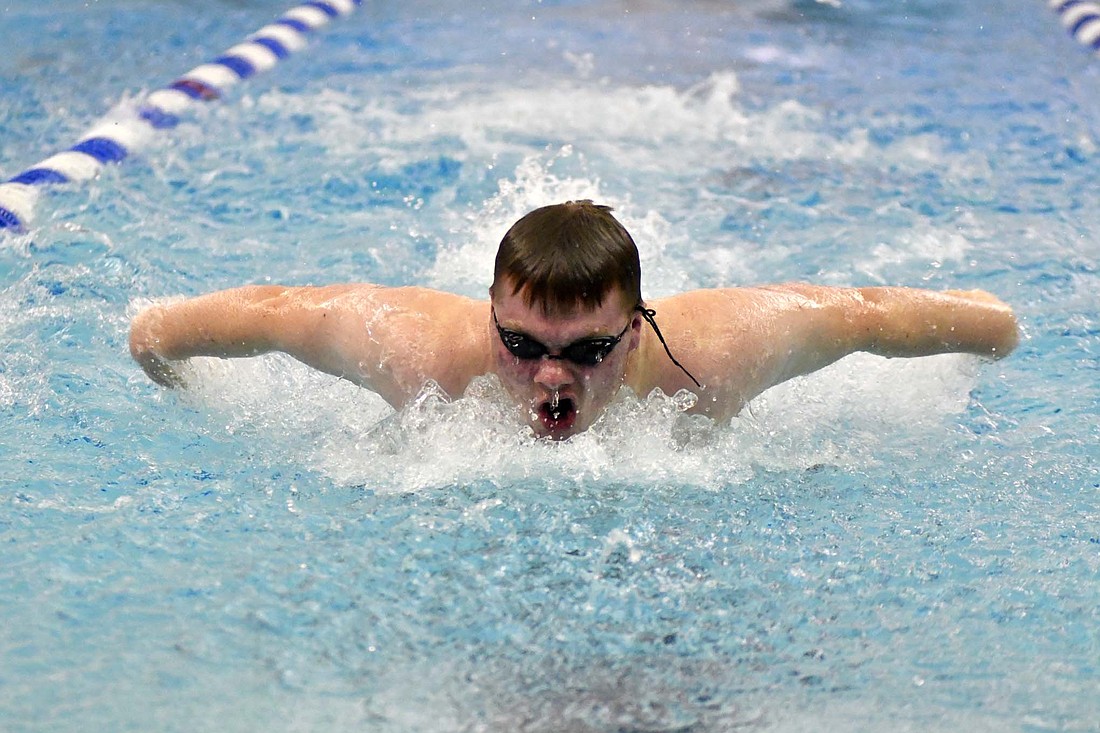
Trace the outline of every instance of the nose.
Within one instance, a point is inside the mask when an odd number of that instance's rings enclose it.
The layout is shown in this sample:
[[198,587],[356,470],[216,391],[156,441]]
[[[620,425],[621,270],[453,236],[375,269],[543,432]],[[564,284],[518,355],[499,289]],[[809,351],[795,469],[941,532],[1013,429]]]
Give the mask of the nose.
[[542,357],[534,377],[535,382],[550,389],[558,389],[574,381],[574,376],[564,360]]

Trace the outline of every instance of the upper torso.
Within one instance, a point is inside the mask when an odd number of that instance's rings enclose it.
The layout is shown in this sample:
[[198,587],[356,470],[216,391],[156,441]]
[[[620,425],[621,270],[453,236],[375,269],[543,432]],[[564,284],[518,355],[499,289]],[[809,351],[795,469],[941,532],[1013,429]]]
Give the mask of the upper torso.
[[[385,288],[369,285],[331,286],[323,304],[341,319],[338,368],[321,367],[371,388],[397,407],[416,395],[427,380],[434,380],[449,395],[459,397],[474,378],[492,372],[489,302],[418,287]],[[645,395],[658,388],[670,395],[686,388],[699,396],[695,411],[721,418],[736,414],[743,404],[772,383],[776,376],[761,366],[777,361],[766,352],[777,347],[761,336],[761,322],[774,317],[775,309],[766,304],[776,298],[790,299],[791,294],[757,289],[697,290],[648,302],[674,357],[703,384],[700,389],[669,358],[653,330],[644,324],[639,347],[629,358],[624,382],[637,394]]]

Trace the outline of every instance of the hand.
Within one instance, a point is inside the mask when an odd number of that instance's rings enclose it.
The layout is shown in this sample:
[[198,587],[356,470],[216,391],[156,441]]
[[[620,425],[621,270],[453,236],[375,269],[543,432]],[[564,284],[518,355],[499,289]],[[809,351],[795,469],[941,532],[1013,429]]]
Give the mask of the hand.
[[160,308],[153,306],[142,311],[132,320],[129,343],[131,355],[153,382],[169,388],[179,388],[184,386],[183,379],[173,366],[174,362],[158,354],[155,347],[159,340],[154,334],[161,317]]
[[1013,351],[1018,344],[1020,336],[1016,318],[1011,307],[995,295],[980,289],[972,290],[946,290],[943,294],[967,301],[969,309],[974,313],[975,322],[979,325],[989,348],[983,353],[996,359],[1003,358]]
[[154,352],[149,351],[141,354],[134,354],[135,358],[149,378],[161,386],[169,388],[181,388],[185,386],[183,379],[173,366],[173,362],[161,357]]

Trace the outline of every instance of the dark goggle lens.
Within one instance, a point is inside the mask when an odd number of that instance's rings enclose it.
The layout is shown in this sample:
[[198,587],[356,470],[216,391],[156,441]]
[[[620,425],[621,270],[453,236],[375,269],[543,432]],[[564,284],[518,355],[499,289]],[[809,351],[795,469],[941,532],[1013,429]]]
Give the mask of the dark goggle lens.
[[[582,366],[594,366],[602,362],[619,341],[617,339],[605,338],[596,338],[571,344],[564,348],[559,356],[549,355],[555,359],[565,359]],[[548,354],[547,348],[539,342],[524,335],[501,329],[502,342],[512,355],[523,360],[540,359]]]
[[548,353],[544,345],[522,334],[509,331],[501,330],[500,335],[505,346],[512,355],[520,359],[527,360],[538,359]]
[[617,340],[607,339],[594,339],[572,344],[563,349],[561,356],[575,363],[586,366],[594,366],[600,363],[617,344]]

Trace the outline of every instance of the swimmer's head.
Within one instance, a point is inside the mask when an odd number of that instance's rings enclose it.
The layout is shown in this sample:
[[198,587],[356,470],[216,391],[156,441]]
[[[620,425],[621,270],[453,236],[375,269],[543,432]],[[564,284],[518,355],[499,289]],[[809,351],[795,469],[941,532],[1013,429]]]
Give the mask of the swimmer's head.
[[539,308],[545,314],[571,313],[575,310],[589,311],[600,307],[608,294],[614,291],[621,297],[623,310],[628,313],[641,303],[640,264],[638,249],[627,230],[611,215],[611,208],[588,200],[581,200],[546,206],[530,212],[515,223],[501,241],[496,258],[491,294],[498,294],[502,287],[512,288],[510,295],[522,294],[527,306]]
[[498,250],[490,296],[494,371],[524,411],[529,423],[538,435],[561,440],[588,428],[601,414],[624,382],[630,356],[641,344],[642,322],[648,322],[673,362],[684,369],[672,355],[654,319],[655,312],[646,308],[640,292],[640,260],[637,247],[626,229],[611,215],[611,208],[585,200],[537,208],[516,222],[505,235]]

